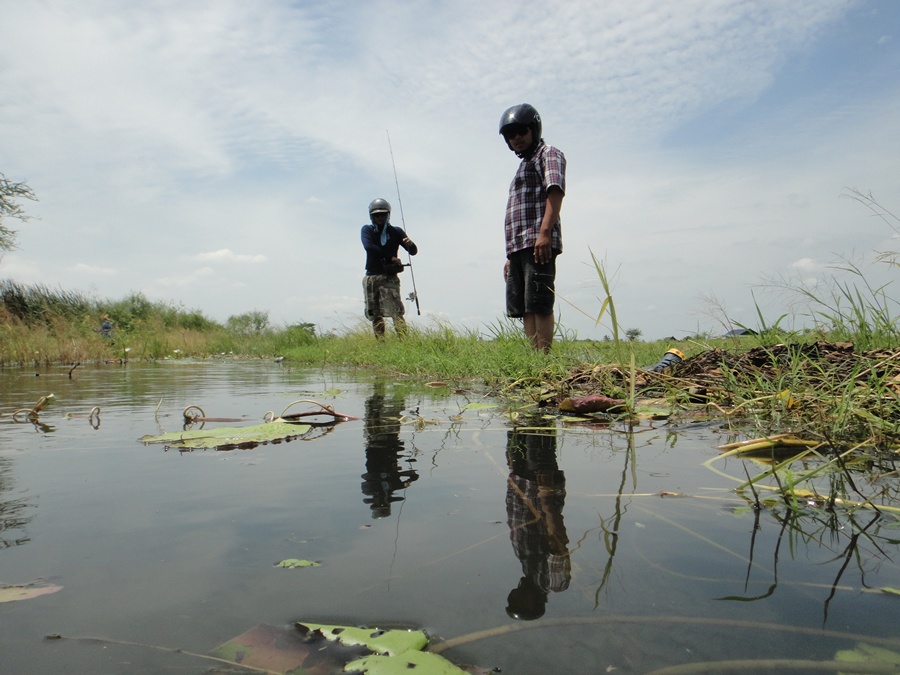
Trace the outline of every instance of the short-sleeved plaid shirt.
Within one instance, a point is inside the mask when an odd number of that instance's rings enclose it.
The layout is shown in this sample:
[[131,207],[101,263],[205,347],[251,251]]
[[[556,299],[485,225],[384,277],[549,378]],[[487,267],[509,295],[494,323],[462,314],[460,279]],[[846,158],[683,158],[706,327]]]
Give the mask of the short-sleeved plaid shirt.
[[[566,162],[564,154],[557,148],[547,145],[542,141],[531,157],[522,160],[510,187],[505,222],[506,252],[508,256],[515,252],[534,246],[538,236],[546,205],[548,189],[552,186],[557,186],[565,193],[565,178]],[[557,221],[552,230],[552,249],[557,253],[562,253],[561,222]]]

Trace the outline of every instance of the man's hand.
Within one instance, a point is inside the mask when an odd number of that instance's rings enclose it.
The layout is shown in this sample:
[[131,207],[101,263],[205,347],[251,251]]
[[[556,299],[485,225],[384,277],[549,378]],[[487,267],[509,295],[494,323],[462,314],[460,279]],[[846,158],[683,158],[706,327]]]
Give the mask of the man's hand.
[[503,272],[503,276],[504,280],[506,280],[508,276],[509,269],[510,263],[508,259],[507,259],[504,265]]
[[542,230],[535,243],[533,251],[534,261],[537,264],[544,264],[550,262],[552,259],[552,238],[549,232],[545,232]]

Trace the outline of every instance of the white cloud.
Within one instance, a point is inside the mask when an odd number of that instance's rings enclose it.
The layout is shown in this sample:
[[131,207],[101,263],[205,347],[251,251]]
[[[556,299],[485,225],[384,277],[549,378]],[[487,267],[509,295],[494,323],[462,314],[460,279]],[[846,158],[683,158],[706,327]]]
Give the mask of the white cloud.
[[802,258],[791,263],[789,267],[805,271],[816,270],[823,269],[823,265],[810,258]]
[[153,283],[161,287],[186,287],[195,285],[198,282],[215,276],[215,272],[209,267],[184,270],[184,274],[175,274],[168,276],[158,278]]
[[117,274],[116,269],[89,265],[81,263],[76,263],[71,269],[76,272],[91,276],[113,276]]
[[259,263],[267,261],[267,256],[260,254],[237,254],[229,249],[220,249],[215,251],[202,253],[195,255],[193,259],[198,261],[225,262],[244,262]]
[[[900,137],[897,46],[880,38],[900,8],[882,3],[876,19],[863,0],[723,0],[572,2],[556,7],[549,32],[544,2],[403,3],[398,0],[352,3],[213,0],[79,3],[48,0],[38,3],[6,3],[0,25],[0,90],[14,93],[0,101],[0,169],[13,180],[27,180],[42,201],[28,207],[42,221],[21,227],[20,250],[4,258],[0,273],[23,281],[75,285],[89,272],[100,296],[120,297],[133,289],[160,294],[184,290],[184,300],[221,319],[269,304],[272,320],[344,324],[361,315],[362,250],[358,237],[369,200],[380,195],[395,203],[394,224],[402,221],[386,131],[390,132],[406,227],[420,247],[414,270],[424,316],[475,327],[492,324],[503,315],[502,224],[507,186],[517,163],[497,135],[496,122],[505,107],[527,99],[543,112],[546,139],[566,151],[570,186],[563,207],[565,253],[560,259],[558,291],[590,316],[597,312],[601,293],[589,250],[621,270],[614,291],[623,324],[640,327],[647,338],[696,330],[696,298],[712,289],[728,307],[750,307],[742,323],[756,320],[749,292],[763,276],[792,270],[818,274],[822,268],[804,267],[854,249],[875,250],[892,234],[840,194],[850,185],[872,191],[897,210],[896,154],[884,139]],[[562,319],[587,337],[596,334],[592,321],[563,303]],[[72,253],[88,247],[101,263],[71,268]],[[224,280],[210,265],[257,262],[233,266]],[[875,55],[858,46],[881,42]]]

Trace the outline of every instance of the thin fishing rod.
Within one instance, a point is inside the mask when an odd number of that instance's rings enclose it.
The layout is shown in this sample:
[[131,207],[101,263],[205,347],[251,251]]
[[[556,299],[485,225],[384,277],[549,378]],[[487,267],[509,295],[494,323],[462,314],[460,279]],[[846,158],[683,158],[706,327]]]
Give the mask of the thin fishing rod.
[[[396,187],[398,198],[398,204],[401,215],[401,222],[405,233],[406,228],[399,185],[389,132],[390,131],[386,130]],[[417,311],[417,315],[421,315],[418,296],[416,288],[413,266],[412,267],[411,256],[407,250],[408,264],[411,275],[411,280],[413,287],[412,298],[415,302]]]

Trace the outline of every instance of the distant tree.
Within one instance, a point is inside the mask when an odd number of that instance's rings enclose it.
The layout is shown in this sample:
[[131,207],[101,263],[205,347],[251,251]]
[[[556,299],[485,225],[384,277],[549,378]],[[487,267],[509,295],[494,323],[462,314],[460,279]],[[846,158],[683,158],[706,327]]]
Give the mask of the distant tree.
[[637,328],[630,328],[625,331],[626,338],[630,341],[636,341],[640,339],[642,335],[642,331]]
[[269,328],[269,315],[268,311],[253,310],[253,311],[238,315],[231,316],[227,319],[226,328],[232,332],[246,335],[262,333]]
[[282,348],[287,348],[305,345],[314,342],[316,338],[316,333],[315,324],[307,322],[302,322],[287,327],[280,335],[278,342]]
[[0,171],[0,251],[10,251],[16,248],[15,242],[17,231],[11,229],[4,225],[4,218],[16,218],[22,221],[26,221],[30,218],[18,202],[19,199],[27,199],[37,202],[37,198],[27,183],[11,181]]

